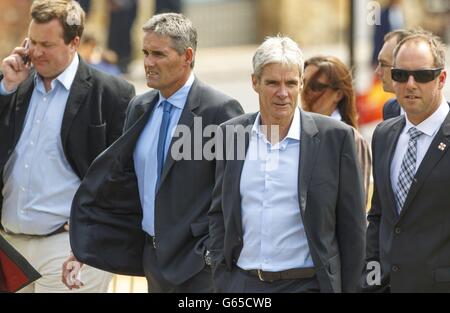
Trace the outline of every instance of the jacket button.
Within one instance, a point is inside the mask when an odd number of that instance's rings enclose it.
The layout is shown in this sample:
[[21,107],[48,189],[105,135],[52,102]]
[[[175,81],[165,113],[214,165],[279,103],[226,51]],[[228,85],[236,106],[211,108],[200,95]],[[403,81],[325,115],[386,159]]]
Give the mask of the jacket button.
[[401,228],[397,227],[396,229],[395,227],[395,234],[400,234],[401,232]]
[[399,271],[399,267],[394,265],[393,267],[392,265],[392,271],[394,272],[398,272]]

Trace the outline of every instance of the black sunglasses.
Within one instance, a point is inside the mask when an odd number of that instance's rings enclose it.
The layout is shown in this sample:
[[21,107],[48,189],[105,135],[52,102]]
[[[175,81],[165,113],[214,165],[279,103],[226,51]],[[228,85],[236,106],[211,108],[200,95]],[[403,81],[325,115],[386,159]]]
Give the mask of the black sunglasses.
[[401,69],[397,69],[393,68],[392,70],[391,68],[391,74],[392,80],[397,82],[404,83],[408,81],[410,75],[411,76],[412,75],[417,83],[426,83],[432,81],[440,74],[443,69],[442,68],[430,69],[416,70],[410,71]]
[[317,81],[311,81],[307,83],[306,87],[312,91],[315,92],[321,92],[328,88],[333,88],[332,86],[328,84],[324,84]]

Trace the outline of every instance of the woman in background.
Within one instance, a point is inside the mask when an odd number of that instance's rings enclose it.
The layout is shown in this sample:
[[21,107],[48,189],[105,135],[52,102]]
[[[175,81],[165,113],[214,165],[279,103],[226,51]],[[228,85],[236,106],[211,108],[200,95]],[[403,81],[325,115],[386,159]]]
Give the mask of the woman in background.
[[367,205],[371,171],[371,155],[369,145],[357,130],[357,114],[355,102],[355,93],[353,87],[351,73],[347,66],[338,59],[331,56],[318,56],[306,60],[304,74],[304,83],[301,98],[304,111],[319,113],[341,121],[349,125],[353,128],[355,137],[356,149],[362,171]]

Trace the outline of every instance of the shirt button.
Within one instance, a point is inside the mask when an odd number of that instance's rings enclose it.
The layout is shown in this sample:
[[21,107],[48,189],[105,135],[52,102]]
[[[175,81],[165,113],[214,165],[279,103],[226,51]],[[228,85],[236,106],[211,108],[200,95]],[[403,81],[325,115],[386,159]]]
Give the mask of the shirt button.
[[34,142],[32,141],[30,141],[30,145],[33,146],[34,146]]
[[47,98],[45,97],[42,99],[45,101],[47,101]]
[[40,120],[38,118],[36,121],[37,124],[40,124]]
[[26,188],[22,187],[21,189],[24,193],[26,190]]
[[29,165],[27,164],[25,164],[25,169],[28,169],[29,167]]

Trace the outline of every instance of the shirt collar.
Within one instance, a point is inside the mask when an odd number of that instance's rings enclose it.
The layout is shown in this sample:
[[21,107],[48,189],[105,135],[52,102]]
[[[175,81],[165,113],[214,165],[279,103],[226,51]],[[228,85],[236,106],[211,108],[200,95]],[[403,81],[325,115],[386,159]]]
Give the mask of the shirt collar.
[[333,119],[340,121],[342,121],[342,116],[341,116],[339,108],[337,108],[332,112],[333,113],[329,116]]
[[440,105],[435,112],[426,119],[417,125],[412,124],[408,119],[407,115],[405,113],[406,122],[404,132],[406,132],[412,127],[416,128],[428,136],[433,136],[438,130],[441,126],[449,112],[450,111],[449,106],[444,96]]
[[[283,142],[288,138],[299,141],[300,139],[300,128],[301,124],[300,119],[300,111],[299,107],[296,107],[294,114],[294,116],[287,135],[286,136],[281,142]],[[261,121],[260,112],[258,112],[256,119],[251,130],[252,134],[255,134],[259,136],[263,136],[265,139],[265,135],[260,131]]]
[[[73,59],[69,66],[58,76],[51,82],[52,91],[54,89],[56,81],[61,82],[60,83],[67,91],[70,90],[72,84],[75,78],[78,69],[79,61],[78,54],[75,54]],[[41,84],[43,83],[42,79],[38,73],[36,73],[35,78],[35,85]]]
[[187,100],[187,97],[194,81],[195,77],[193,73],[191,73],[188,79],[184,85],[179,89],[171,96],[167,99],[159,92],[159,100],[157,106],[160,106],[163,101],[167,101],[174,106],[180,109],[183,109]]

